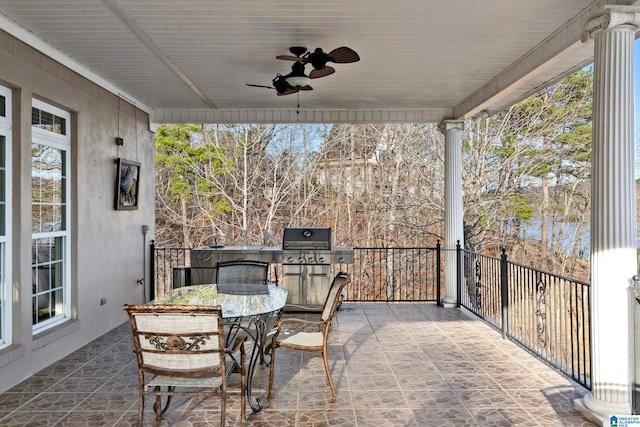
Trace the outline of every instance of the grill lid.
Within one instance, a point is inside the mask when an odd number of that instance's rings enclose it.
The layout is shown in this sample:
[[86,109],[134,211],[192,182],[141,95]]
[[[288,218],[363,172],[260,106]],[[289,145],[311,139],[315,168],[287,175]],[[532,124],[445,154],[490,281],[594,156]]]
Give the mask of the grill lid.
[[285,250],[307,250],[311,249],[316,250],[322,249],[327,250],[331,250],[331,228],[309,228],[298,228],[288,227],[284,229],[282,248]]

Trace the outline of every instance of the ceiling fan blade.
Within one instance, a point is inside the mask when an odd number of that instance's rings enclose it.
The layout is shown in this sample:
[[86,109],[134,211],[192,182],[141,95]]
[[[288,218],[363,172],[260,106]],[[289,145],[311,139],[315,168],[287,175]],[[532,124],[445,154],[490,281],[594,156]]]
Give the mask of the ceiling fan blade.
[[277,96],[283,96],[293,94],[298,92],[299,90],[300,89],[296,87],[292,87],[290,88],[289,88],[283,92],[278,92]]
[[315,69],[310,72],[309,75],[310,78],[313,79],[324,77],[333,74],[335,71],[334,67],[326,66],[320,69]]
[[310,91],[314,89],[309,85],[305,85],[305,86],[300,87],[297,89],[305,91]]
[[279,55],[275,57],[277,58],[275,59],[285,60],[296,61],[300,61],[303,60],[299,57],[291,55]]
[[271,89],[275,89],[274,87],[270,86],[263,85],[251,84],[246,84],[247,86],[254,87],[264,88]]
[[350,63],[359,61],[360,59],[359,55],[353,50],[347,47],[340,47],[331,51],[328,55],[331,61],[337,63]]
[[295,61],[303,61],[303,55],[307,52],[307,48],[306,47],[298,46],[294,46],[289,48],[289,51],[294,55],[280,55],[276,56],[276,59]]

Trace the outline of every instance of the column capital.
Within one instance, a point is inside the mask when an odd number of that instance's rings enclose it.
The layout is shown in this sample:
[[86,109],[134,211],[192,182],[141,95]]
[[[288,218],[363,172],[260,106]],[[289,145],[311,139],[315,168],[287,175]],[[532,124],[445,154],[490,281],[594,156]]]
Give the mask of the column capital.
[[634,32],[637,32],[640,27],[640,6],[629,6],[607,5],[605,7],[605,13],[589,21],[586,25],[582,35],[582,42],[586,42],[593,37],[595,33],[611,29],[618,26],[627,25],[635,28]]
[[465,122],[464,120],[444,120],[438,123],[438,130],[445,135],[448,130],[455,129],[463,131],[464,130]]

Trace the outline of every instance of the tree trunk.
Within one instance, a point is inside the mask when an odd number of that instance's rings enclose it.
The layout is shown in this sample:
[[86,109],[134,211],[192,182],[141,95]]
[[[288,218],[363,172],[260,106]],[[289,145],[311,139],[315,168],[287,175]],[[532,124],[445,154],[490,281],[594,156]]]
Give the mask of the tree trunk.
[[548,248],[548,240],[547,236],[548,230],[548,222],[549,200],[549,192],[547,179],[543,177],[541,188],[542,193],[542,197],[540,209],[540,214],[541,248]]
[[189,248],[191,247],[189,227],[189,222],[187,212],[187,203],[185,197],[180,197],[180,204],[181,212],[180,210],[181,218],[181,224],[183,239],[182,248]]

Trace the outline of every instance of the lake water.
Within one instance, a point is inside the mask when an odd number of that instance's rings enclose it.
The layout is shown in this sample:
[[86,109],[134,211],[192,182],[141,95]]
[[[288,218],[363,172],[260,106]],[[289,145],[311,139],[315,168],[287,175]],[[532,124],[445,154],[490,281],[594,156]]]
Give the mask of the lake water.
[[[574,243],[578,238],[578,228],[577,223],[569,222],[564,225],[562,244],[563,250],[568,254],[572,254],[574,249]],[[540,218],[533,218],[529,224],[521,226],[520,238],[524,238],[532,240],[540,241],[541,236],[540,225]],[[578,251],[581,257],[584,259],[589,259],[590,241],[590,230],[588,224],[582,231],[582,244]],[[636,247],[640,249],[640,227],[638,227],[636,239]],[[550,221],[548,227],[548,240],[552,239],[552,229]],[[559,225],[556,232],[559,232]]]

